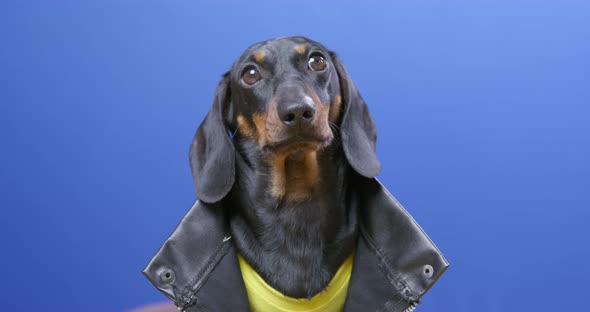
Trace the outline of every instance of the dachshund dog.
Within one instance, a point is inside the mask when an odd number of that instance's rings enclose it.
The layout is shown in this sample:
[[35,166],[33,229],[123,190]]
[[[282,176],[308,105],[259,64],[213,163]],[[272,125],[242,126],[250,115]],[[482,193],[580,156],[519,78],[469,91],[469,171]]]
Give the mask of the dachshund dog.
[[356,212],[347,203],[352,200],[348,190],[365,179],[374,177],[380,172],[380,164],[376,157],[376,127],[363,99],[337,56],[320,44],[303,37],[287,37],[265,41],[249,47],[219,82],[211,109],[198,129],[190,148],[190,162],[198,198],[205,203],[225,202],[234,244],[240,254],[270,286],[288,296],[295,298],[311,298],[325,288],[345,259],[354,252],[359,232]]

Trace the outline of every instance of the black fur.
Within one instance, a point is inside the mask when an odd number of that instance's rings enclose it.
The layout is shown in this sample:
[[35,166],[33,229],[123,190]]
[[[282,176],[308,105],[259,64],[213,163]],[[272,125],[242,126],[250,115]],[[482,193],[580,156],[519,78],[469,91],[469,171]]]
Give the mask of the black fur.
[[190,149],[189,158],[194,180],[195,190],[198,198],[205,202],[217,202],[227,195],[234,183],[235,177],[235,153],[232,141],[228,135],[223,115],[229,94],[229,80],[226,74],[218,85],[212,106],[210,111],[198,129],[193,139]]
[[309,298],[324,289],[338,268],[354,248],[357,230],[356,211],[348,211],[346,194],[347,182],[351,174],[339,147],[334,145],[324,151],[320,159],[321,177],[327,181],[307,201],[294,203],[282,200],[278,201],[267,192],[269,181],[267,176],[269,168],[263,163],[258,161],[260,155],[253,149],[248,152],[238,153],[236,184],[227,204],[236,208],[231,219],[231,226],[235,241],[244,258],[248,260],[268,284],[287,295],[296,298]]
[[[191,146],[190,159],[197,195],[203,202],[216,202],[223,200],[229,208],[230,224],[236,247],[242,255],[271,286],[288,296],[298,298],[310,298],[324,289],[342,263],[354,249],[357,237],[357,212],[350,208],[347,189],[364,177],[375,177],[381,168],[375,154],[376,130],[365,103],[336,55],[317,43],[303,37],[288,37],[261,42],[249,48],[220,82],[211,111],[199,128]],[[274,196],[270,193],[272,169],[267,160],[269,151],[261,147],[258,141],[241,133],[236,121],[238,114],[249,116],[256,112],[266,112],[270,101],[278,90],[293,81],[308,86],[323,103],[332,103],[336,96],[342,95],[342,115],[331,128],[334,138],[318,151],[319,177],[320,181],[303,200],[291,200]],[[310,73],[296,56],[289,53],[295,44],[308,45],[309,49],[322,52],[327,57],[328,69],[322,73]],[[260,70],[265,80],[254,87],[244,86],[240,79],[245,66],[252,63],[252,54],[261,49],[269,51]],[[232,142],[227,130],[235,134]]]
[[345,111],[341,126],[342,134],[342,144],[347,158],[351,166],[360,174],[365,177],[370,178],[374,177],[380,172],[381,168],[375,154],[377,137],[376,127],[373,120],[368,111],[368,108],[344,67],[338,59],[334,57],[334,61],[338,74],[340,82],[342,95],[344,100]]

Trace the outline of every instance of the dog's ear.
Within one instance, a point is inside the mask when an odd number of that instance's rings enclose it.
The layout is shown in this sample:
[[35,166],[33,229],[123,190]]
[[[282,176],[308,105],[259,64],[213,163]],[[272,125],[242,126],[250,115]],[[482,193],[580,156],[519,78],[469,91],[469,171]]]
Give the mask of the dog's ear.
[[204,120],[199,127],[194,137],[190,147],[189,158],[197,197],[204,202],[211,203],[217,202],[227,195],[233,185],[235,177],[235,151],[225,123],[224,112],[227,108],[230,96],[229,77],[227,73],[220,82],[219,82],[211,109]]
[[373,178],[380,172],[381,168],[380,164],[376,156],[376,145],[377,135],[376,127],[367,106],[345,68],[334,53],[331,53],[332,60],[335,65],[338,76],[344,107],[344,112],[340,128],[342,144],[345,155],[349,163],[354,170],[361,175],[368,178]]

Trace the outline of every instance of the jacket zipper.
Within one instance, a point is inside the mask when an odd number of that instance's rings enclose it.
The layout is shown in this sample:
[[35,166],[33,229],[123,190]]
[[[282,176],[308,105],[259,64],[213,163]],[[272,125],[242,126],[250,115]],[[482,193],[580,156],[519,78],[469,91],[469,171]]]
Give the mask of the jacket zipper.
[[414,302],[411,302],[409,307],[404,310],[403,312],[411,312],[415,311],[416,308],[418,304]]

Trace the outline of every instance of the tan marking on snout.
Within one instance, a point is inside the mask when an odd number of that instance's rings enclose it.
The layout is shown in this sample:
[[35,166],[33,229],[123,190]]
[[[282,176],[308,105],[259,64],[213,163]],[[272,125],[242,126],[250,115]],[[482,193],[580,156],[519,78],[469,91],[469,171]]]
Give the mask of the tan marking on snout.
[[274,96],[273,96],[270,101],[267,107],[268,114],[267,119],[267,123],[266,127],[267,133],[268,143],[276,142],[281,140],[286,134],[286,130],[278,114],[278,109],[277,102]]
[[283,135],[284,129],[281,127],[282,123],[279,118],[277,111],[276,102],[273,97],[267,107],[268,113],[262,112],[257,112],[252,115],[252,119],[255,127],[259,146],[263,147],[268,144],[271,144]]
[[313,123],[321,133],[322,136],[326,138],[333,138],[333,134],[329,126],[329,117],[330,105],[327,103],[323,104],[316,93],[310,88],[306,86],[309,95],[311,95],[313,101],[316,109],[316,115],[313,121]]
[[254,130],[246,120],[244,116],[240,115],[238,115],[237,119],[238,129],[239,133],[240,133],[247,137],[252,138],[256,138],[256,134]]
[[266,121],[267,117],[266,113],[254,113],[253,116],[253,121],[256,128],[256,130],[258,137],[258,142],[260,146],[263,146],[267,140],[267,134]]
[[341,102],[342,100],[340,95],[337,95],[334,99],[334,101],[331,108],[330,107],[329,118],[330,121],[336,123],[340,115],[341,111]]
[[304,44],[299,44],[295,46],[294,49],[297,53],[301,55],[305,54],[307,48],[306,47]]
[[[311,198],[314,193],[318,191],[318,187],[320,178],[318,159],[318,151],[311,146],[292,146],[268,156],[269,163],[271,167],[271,192],[273,196],[293,202],[302,201]],[[315,92],[306,86],[309,95],[313,100],[316,111],[316,116],[313,122],[315,127],[320,130],[323,136],[329,138],[334,137],[328,125],[329,104],[323,105]],[[268,108],[267,131],[267,136],[270,143],[280,141],[285,134],[285,129],[278,115],[276,99],[273,98],[269,104]]]
[[266,55],[264,51],[258,51],[254,53],[254,58],[257,63],[261,63],[263,62]]

